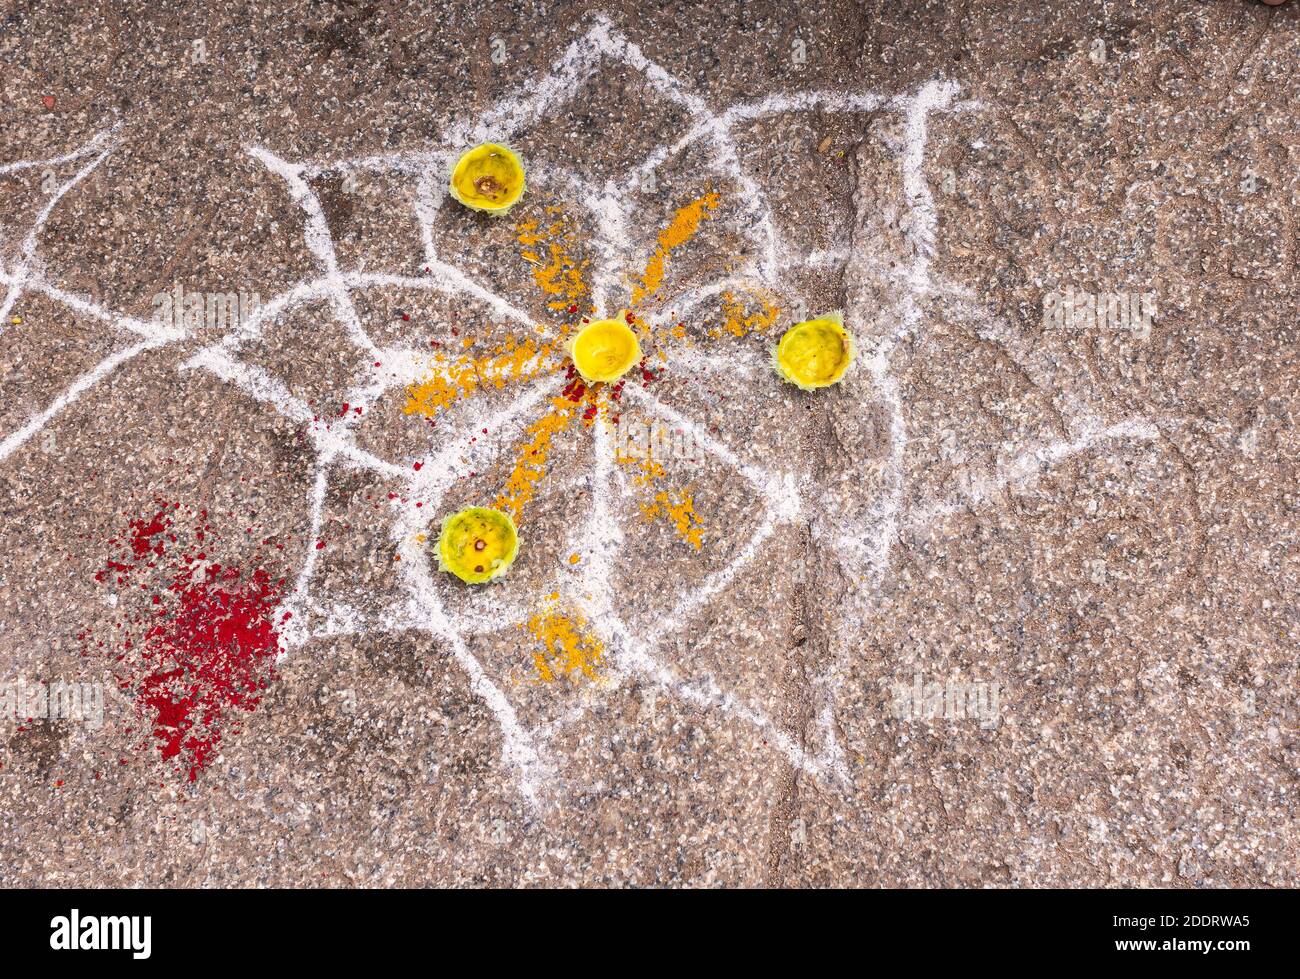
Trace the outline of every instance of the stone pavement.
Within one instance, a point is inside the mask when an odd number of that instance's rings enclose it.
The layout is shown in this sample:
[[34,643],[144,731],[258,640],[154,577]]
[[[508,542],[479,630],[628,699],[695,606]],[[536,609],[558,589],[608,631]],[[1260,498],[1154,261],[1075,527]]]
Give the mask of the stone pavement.
[[[1297,299],[1300,7],[1256,4],[754,3],[725,4],[422,4],[0,5],[0,885],[1294,886],[1297,882]],[[522,553],[503,581],[473,589],[438,571],[432,551],[442,517],[466,505],[496,505],[517,517]],[[802,393],[769,369],[770,347],[789,324],[836,308],[857,339],[857,361],[840,386]],[[461,151],[484,140],[510,144],[526,162],[529,191],[510,215],[491,219],[448,200],[446,174]],[[620,385],[584,386],[566,370],[565,341],[582,320],[632,310],[646,358]]]

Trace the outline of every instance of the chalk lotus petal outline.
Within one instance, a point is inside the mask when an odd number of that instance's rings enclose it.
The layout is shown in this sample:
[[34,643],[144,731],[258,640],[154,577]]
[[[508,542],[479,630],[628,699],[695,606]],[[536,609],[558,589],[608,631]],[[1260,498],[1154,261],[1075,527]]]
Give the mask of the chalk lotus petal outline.
[[[335,468],[360,468],[400,481],[429,507],[429,516],[397,506],[391,528],[409,593],[404,607],[393,610],[391,629],[417,628],[446,641],[474,691],[492,708],[503,735],[502,758],[517,771],[522,795],[538,803],[554,769],[538,744],[554,732],[527,730],[510,701],[469,650],[462,631],[442,606],[415,537],[433,516],[450,479],[491,457],[488,445],[464,467],[449,453],[455,438],[420,467],[379,458],[358,445],[353,416],[328,427],[312,426],[313,411],[267,370],[240,359],[240,348],[288,311],[312,299],[323,299],[363,353],[412,375],[421,363],[410,351],[381,349],[367,334],[351,297],[357,289],[386,288],[440,291],[477,300],[505,319],[532,327],[534,318],[437,254],[433,228],[449,163],[464,147],[511,135],[571,99],[576,88],[612,60],[640,72],[647,84],[685,109],[691,127],[673,143],[657,147],[621,185],[610,182],[600,192],[595,246],[603,264],[594,286],[598,306],[604,304],[625,258],[617,244],[627,240],[630,192],[643,175],[700,140],[708,139],[711,164],[738,182],[758,255],[736,275],[668,298],[679,316],[729,288],[773,285],[786,264],[843,264],[850,256],[846,250],[794,258],[784,254],[766,197],[742,165],[732,132],[737,124],[777,112],[891,110],[903,113],[904,206],[914,215],[908,238],[918,257],[903,278],[895,333],[862,360],[866,375],[890,418],[889,491],[839,547],[844,558],[868,569],[877,584],[888,570],[891,549],[901,526],[920,526],[960,505],[980,505],[988,488],[902,515],[907,439],[897,384],[889,373],[892,345],[921,322],[920,298],[939,290],[928,272],[935,234],[934,207],[922,171],[929,113],[958,110],[952,83],[930,82],[905,97],[818,91],[768,96],[716,112],[598,14],[537,82],[528,82],[478,119],[446,133],[445,149],[397,153],[323,163],[291,163],[260,146],[246,151],[282,180],[304,215],[304,237],[320,272],[268,301],[248,322],[179,363],[178,370],[205,370],[309,429],[316,456],[311,492],[309,542],[319,536],[330,475]],[[362,170],[405,173],[417,182],[415,211],[428,274],[416,276],[340,269],[331,231],[309,180],[327,174]],[[62,157],[0,166],[0,173],[94,157],[51,201],[29,233],[19,262],[0,271],[6,310],[26,291],[40,292],[93,319],[140,338],[80,377],[45,409],[0,442],[0,463],[85,393],[139,353],[175,343],[187,334],[113,312],[52,285],[36,262],[36,237],[57,200],[112,152],[116,126]],[[793,764],[813,775],[847,779],[847,768],[833,721],[833,684],[822,677],[817,721],[825,745],[812,754],[759,710],[731,695],[711,676],[682,680],[654,655],[663,633],[634,637],[616,620],[605,627],[620,670],[638,675],[696,708],[716,709],[754,728]],[[285,632],[286,653],[320,636],[358,631],[354,610],[321,604],[310,593],[318,552],[309,544],[285,609],[313,613],[319,624],[307,629],[308,614],[295,614]],[[770,504],[767,516],[733,563],[739,571],[780,521],[795,519],[799,511],[778,502],[798,497],[799,487],[784,475],[749,466],[752,483]],[[1106,426],[1084,415],[1072,441],[1029,451],[1061,459],[1108,439],[1155,441],[1160,433],[1141,417]],[[593,494],[587,574],[596,579],[615,557],[618,537],[601,536],[607,516],[599,494]],[[518,398],[492,417],[498,427],[515,425],[548,394],[548,377],[530,382]],[[373,372],[342,400],[368,407],[397,381]],[[598,481],[609,484],[613,449],[603,426],[593,428],[593,465]],[[678,603],[687,615],[727,586],[731,576],[720,572]],[[958,292],[956,312],[989,330],[987,312]],[[705,438],[703,448],[739,467],[748,467],[723,442]],[[1000,486],[1034,477],[1028,464],[986,481]],[[701,366],[726,374],[737,365],[716,359]],[[673,409],[652,399],[647,403],[673,417]]]

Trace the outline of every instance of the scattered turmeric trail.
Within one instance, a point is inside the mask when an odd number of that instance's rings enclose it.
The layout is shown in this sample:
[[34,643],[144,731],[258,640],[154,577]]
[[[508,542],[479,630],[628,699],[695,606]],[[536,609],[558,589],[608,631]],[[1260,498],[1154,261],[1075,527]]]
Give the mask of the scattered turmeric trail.
[[648,487],[653,485],[655,481],[666,476],[665,469],[660,462],[652,458],[616,453],[614,462],[633,470],[632,476],[633,484],[638,487]]
[[631,297],[632,305],[636,306],[654,295],[662,285],[666,272],[667,262],[672,252],[686,243],[697,233],[703,220],[717,208],[720,202],[720,195],[716,192],[710,192],[678,209],[671,222],[659,233],[657,243],[638,284],[634,284]]
[[463,356],[453,361],[444,356],[435,357],[429,374],[422,380],[408,387],[404,413],[432,417],[457,401],[469,397],[481,389],[491,387],[501,389],[512,383],[529,380],[548,369],[559,366],[556,347],[529,339],[512,338],[492,353],[478,358]]
[[640,503],[642,514],[647,521],[662,519],[673,525],[679,537],[697,550],[702,549],[704,527],[694,507],[693,497],[689,491],[682,491],[674,494],[666,490],[656,490],[656,485],[667,477],[667,472],[662,462],[649,453],[638,451],[631,454],[619,452],[615,454],[615,461],[631,471],[633,485],[648,492],[649,502]]
[[747,303],[730,292],[724,291],[721,295],[723,306],[723,323],[721,329],[711,330],[709,335],[713,338],[720,337],[724,331],[738,338],[742,338],[754,332],[765,332],[774,325],[779,314],[779,309],[767,296],[755,294],[751,297],[756,308],[751,312]]
[[533,653],[534,665],[541,680],[551,682],[561,675],[568,676],[578,672],[590,679],[598,679],[597,668],[603,660],[603,643],[588,630],[586,620],[579,614],[568,615],[554,610],[534,614],[526,624],[521,624],[519,628],[527,631],[542,647]]
[[505,486],[492,505],[510,514],[516,524],[520,523],[524,508],[533,498],[540,483],[548,471],[547,459],[555,437],[569,428],[582,412],[582,402],[586,396],[586,391],[578,391],[576,400],[567,394],[574,389],[571,383],[564,396],[553,398],[550,410],[529,426],[526,432],[528,439],[517,447],[515,463]]
[[579,244],[570,218],[561,206],[546,206],[544,220],[523,220],[516,225],[517,240],[521,247],[520,255],[531,264],[534,281],[545,295],[552,297],[546,306],[553,312],[577,313],[580,308],[590,304],[590,290],[585,278],[589,261],[573,258]]
[[660,491],[654,495],[652,503],[644,503],[640,506],[647,520],[664,519],[673,525],[679,537],[698,551],[703,547],[703,528],[695,511],[691,494],[684,491],[676,495],[676,500],[668,491]]

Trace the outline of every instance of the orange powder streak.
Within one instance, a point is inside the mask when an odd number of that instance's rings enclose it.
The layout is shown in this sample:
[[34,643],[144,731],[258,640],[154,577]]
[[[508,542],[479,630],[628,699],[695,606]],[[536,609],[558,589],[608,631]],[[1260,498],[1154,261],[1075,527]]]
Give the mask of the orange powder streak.
[[666,473],[661,463],[651,458],[642,458],[616,453],[614,462],[637,471],[633,471],[633,484],[638,487],[649,487],[657,480],[665,477]]
[[650,490],[652,502],[644,502],[639,505],[646,521],[662,519],[673,525],[679,537],[697,550],[702,550],[704,528],[694,508],[693,496],[688,492],[682,492],[676,495],[676,499],[666,490],[653,490],[659,480],[667,478],[667,474],[662,464],[653,458],[616,453],[615,462],[632,470],[633,485]]
[[542,681],[553,682],[558,674],[569,675],[579,671],[590,679],[597,679],[597,668],[603,660],[603,643],[587,630],[587,623],[581,615],[568,616],[554,611],[533,615],[527,624],[521,624],[519,629],[526,629],[543,647],[533,653],[535,667]]
[[537,220],[524,220],[516,225],[517,240],[521,247],[520,254],[531,265],[534,281],[544,294],[555,298],[548,302],[548,309],[555,312],[567,312],[572,306],[588,304],[590,291],[585,279],[585,273],[589,264],[587,260],[577,261],[571,256],[578,244],[569,218],[562,208],[549,205],[545,211],[549,222],[544,225]]
[[427,378],[407,387],[407,401],[402,411],[407,414],[418,414],[430,417],[459,400],[469,397],[481,388],[491,386],[500,389],[511,383],[530,379],[558,365],[551,362],[555,350],[549,345],[538,345],[532,340],[519,341],[512,339],[500,351],[479,358],[463,357],[449,364],[444,357],[436,359]]
[[[751,314],[744,302],[731,293],[724,291],[721,295],[723,306],[723,328],[734,337],[743,337],[755,331],[764,332],[774,324],[779,313],[778,308],[767,299],[761,296],[754,297],[761,307]],[[721,335],[719,330],[712,335]]]
[[554,397],[550,410],[527,428],[528,440],[517,447],[515,464],[504,488],[493,503],[494,507],[508,512],[517,524],[521,521],[522,510],[533,498],[540,483],[547,473],[547,460],[554,438],[568,428],[579,415],[582,405],[563,397]]
[[678,536],[697,550],[702,549],[703,539],[703,528],[694,510],[692,495],[686,492],[680,493],[675,502],[665,490],[655,494],[653,503],[641,505],[645,517],[650,520],[661,518],[673,524]]
[[633,285],[632,302],[634,306],[656,293],[662,285],[666,269],[667,260],[672,252],[686,243],[697,233],[702,222],[720,204],[720,194],[711,192],[678,209],[669,225],[659,233],[656,246],[647,264],[639,285]]

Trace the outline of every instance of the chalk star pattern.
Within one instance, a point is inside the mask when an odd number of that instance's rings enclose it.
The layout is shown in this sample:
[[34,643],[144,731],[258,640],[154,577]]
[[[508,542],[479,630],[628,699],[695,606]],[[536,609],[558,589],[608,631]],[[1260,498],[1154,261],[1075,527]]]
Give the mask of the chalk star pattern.
[[[424,536],[435,532],[444,497],[455,480],[492,463],[498,439],[465,449],[466,439],[453,436],[421,461],[384,459],[362,447],[355,432],[364,413],[392,389],[416,381],[428,360],[428,349],[380,347],[368,333],[352,297],[363,289],[433,291],[467,298],[503,320],[534,330],[536,318],[441,255],[434,229],[450,167],[463,150],[483,141],[501,142],[560,111],[591,78],[614,65],[628,68],[690,120],[677,141],[654,148],[630,173],[599,186],[557,167],[530,168],[529,180],[574,196],[596,226],[591,297],[596,316],[613,315],[621,271],[630,267],[629,242],[640,244],[634,224],[632,197],[650,173],[689,150],[702,152],[713,172],[734,184],[752,249],[743,267],[728,276],[673,296],[674,320],[732,288],[779,288],[784,270],[799,266],[842,268],[856,257],[849,250],[791,255],[758,181],[749,174],[737,146],[736,127],[783,112],[888,113],[898,117],[906,250],[892,263],[872,260],[896,300],[880,314],[893,328],[862,355],[856,369],[887,420],[886,490],[861,519],[819,539],[864,576],[863,601],[887,577],[897,537],[966,507],[978,507],[1003,488],[1032,481],[1063,459],[1108,440],[1153,441],[1160,433],[1141,417],[1106,426],[1082,406],[1072,415],[1069,439],[1031,446],[996,473],[971,473],[959,495],[905,511],[908,439],[902,393],[890,367],[895,345],[923,331],[927,304],[938,295],[983,335],[1004,342],[1026,369],[1050,379],[1051,364],[1041,363],[963,289],[937,282],[931,274],[937,224],[934,202],[923,171],[929,120],[934,114],[979,110],[951,82],[931,81],[907,96],[811,90],[736,103],[718,112],[599,15],[547,71],[471,122],[447,132],[437,148],[319,162],[292,162],[259,145],[246,146],[246,152],[279,180],[302,214],[305,243],[319,269],[316,275],[273,297],[224,336],[179,360],[178,371],[207,371],[309,432],[314,453],[309,531],[300,569],[285,598],[282,660],[320,637],[375,630],[347,607],[320,600],[313,592],[325,502],[332,478],[342,470],[366,470],[406,488],[391,506],[391,534],[407,596],[384,614],[390,631],[421,631],[443,644],[500,726],[503,762],[516,772],[520,793],[535,806],[553,797],[556,767],[546,745],[581,709],[558,718],[543,730],[523,724],[509,695],[471,651],[469,639],[498,629],[521,610],[449,610],[436,584]],[[829,783],[847,784],[850,769],[834,721],[834,690],[843,661],[831,662],[817,682],[819,744],[812,748],[710,675],[683,677],[659,655],[659,648],[732,584],[779,528],[808,521],[836,500],[797,474],[747,460],[742,452],[640,386],[629,385],[625,393],[649,411],[691,434],[697,445],[750,484],[764,512],[729,562],[674,599],[672,609],[647,630],[634,631],[614,612],[608,585],[624,536],[609,507],[613,494],[625,491],[607,424],[591,425],[591,505],[578,542],[588,557],[564,590],[597,629],[609,652],[616,683],[634,677],[697,709],[717,711],[753,729],[765,744],[803,772]],[[80,169],[55,189],[21,242],[0,242],[0,328],[13,335],[10,314],[26,292],[41,294],[133,340],[80,377],[0,444],[0,464],[134,356],[190,339],[189,331],[115,312],[54,285],[38,254],[38,235],[61,199],[95,171],[122,138],[117,124],[65,156],[0,165],[0,174],[76,163]],[[313,179],[364,173],[396,175],[414,182],[413,207],[421,239],[425,275],[344,269]],[[357,349],[360,381],[339,400],[363,410],[319,424],[319,414],[272,373],[240,356],[291,312],[309,303],[324,303]],[[472,424],[517,431],[554,388],[554,375],[533,379],[504,407]],[[750,358],[667,351],[668,365],[689,356],[688,369],[778,383]]]

